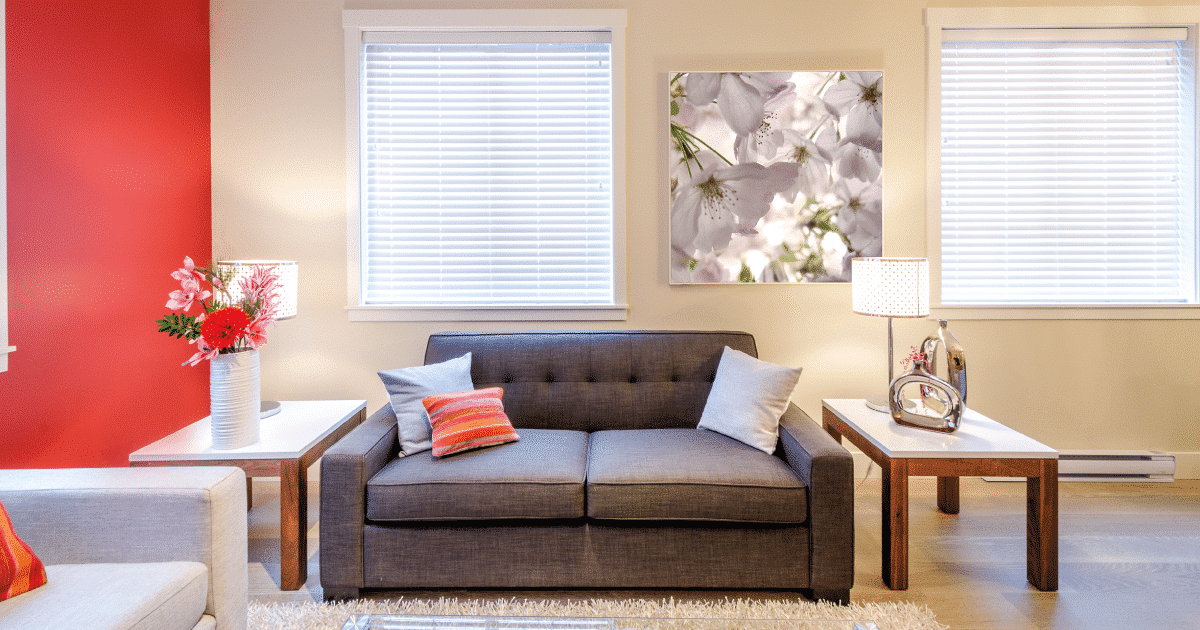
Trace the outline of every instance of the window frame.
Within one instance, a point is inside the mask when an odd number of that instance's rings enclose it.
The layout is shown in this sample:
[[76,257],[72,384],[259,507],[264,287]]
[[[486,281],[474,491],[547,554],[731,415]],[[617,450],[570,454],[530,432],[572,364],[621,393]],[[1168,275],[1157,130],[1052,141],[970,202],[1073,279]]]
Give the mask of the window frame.
[[[347,199],[347,309],[350,321],[611,321],[627,319],[625,151],[625,44],[626,9],[496,10],[348,10],[343,11],[345,55]],[[360,173],[360,58],[363,33],[375,31],[550,31],[563,30],[598,29],[611,30],[612,88],[613,232],[612,255],[614,302],[610,305],[443,307],[439,306],[363,305],[362,300]]]
[[[1200,24],[1200,7],[1162,6],[1158,7],[1089,7],[1083,19],[1077,7],[929,8],[925,9],[927,78],[926,127],[926,220],[927,256],[930,261],[931,317],[950,319],[1046,319],[1146,319],[1200,319],[1200,304],[1068,305],[945,305],[941,299],[941,55],[942,30],[954,28],[1091,28],[1188,27],[1191,52],[1197,56],[1197,35]],[[1200,136],[1192,140],[1200,152]],[[1200,58],[1192,61],[1200,68]],[[1198,120],[1193,128],[1200,128]]]

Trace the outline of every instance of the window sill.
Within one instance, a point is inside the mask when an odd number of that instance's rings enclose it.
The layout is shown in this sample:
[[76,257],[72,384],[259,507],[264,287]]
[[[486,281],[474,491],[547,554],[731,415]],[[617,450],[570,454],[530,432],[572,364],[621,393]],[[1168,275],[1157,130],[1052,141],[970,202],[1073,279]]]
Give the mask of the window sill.
[[1001,306],[997,305],[979,306],[958,306],[936,305],[931,307],[929,319],[966,320],[1185,320],[1200,319],[1200,305],[1142,305],[1120,306],[1105,305],[1083,306]]
[[457,308],[435,307],[357,306],[347,307],[350,321],[374,322],[391,321],[419,322],[426,321],[527,321],[531,322],[548,321],[625,321],[628,317],[628,305],[579,305],[575,306],[513,307],[461,307]]

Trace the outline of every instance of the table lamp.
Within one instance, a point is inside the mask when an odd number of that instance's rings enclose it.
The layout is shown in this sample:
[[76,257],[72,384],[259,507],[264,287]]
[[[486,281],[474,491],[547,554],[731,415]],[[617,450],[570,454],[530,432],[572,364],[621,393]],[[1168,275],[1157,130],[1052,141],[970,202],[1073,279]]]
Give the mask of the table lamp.
[[[227,288],[231,301],[236,302],[241,300],[240,278],[251,276],[254,266],[264,266],[273,268],[279,276],[280,287],[276,295],[279,302],[277,306],[275,320],[279,321],[296,317],[298,306],[298,263],[294,261],[262,260],[228,260],[215,263],[222,271],[222,275],[230,278]],[[274,415],[280,411],[281,406],[278,401],[262,401],[260,418],[264,418]]]
[[[852,258],[852,305],[855,313],[888,318],[888,387],[894,379],[893,331],[892,319],[896,317],[926,317],[929,313],[929,275],[927,258]],[[867,406],[877,411],[890,413],[886,387],[882,395],[866,399]]]

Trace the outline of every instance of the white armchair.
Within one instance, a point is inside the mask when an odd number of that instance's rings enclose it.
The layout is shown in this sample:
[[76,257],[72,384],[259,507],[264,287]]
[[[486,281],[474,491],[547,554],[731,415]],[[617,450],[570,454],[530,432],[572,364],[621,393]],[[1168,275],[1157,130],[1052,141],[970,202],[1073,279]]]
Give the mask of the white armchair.
[[48,584],[0,603],[0,630],[15,628],[246,630],[248,597],[246,487],[244,471],[231,467],[155,467],[33,470],[0,470],[0,498],[13,522],[14,529],[47,567]]

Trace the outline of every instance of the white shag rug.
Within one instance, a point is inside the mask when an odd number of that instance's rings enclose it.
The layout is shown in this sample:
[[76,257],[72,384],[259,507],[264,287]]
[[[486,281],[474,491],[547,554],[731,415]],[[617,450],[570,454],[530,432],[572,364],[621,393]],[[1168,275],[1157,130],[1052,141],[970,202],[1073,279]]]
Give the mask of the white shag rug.
[[814,603],[803,598],[774,600],[727,599],[722,601],[694,601],[626,599],[622,600],[585,599],[575,600],[487,600],[448,598],[436,599],[358,600],[330,603],[250,603],[248,630],[340,630],[350,616],[359,614],[462,615],[498,616],[693,618],[743,619],[844,619],[876,622],[881,630],[947,630],[947,626],[939,625],[929,608],[911,603],[853,603],[847,606],[838,606],[823,601]]

